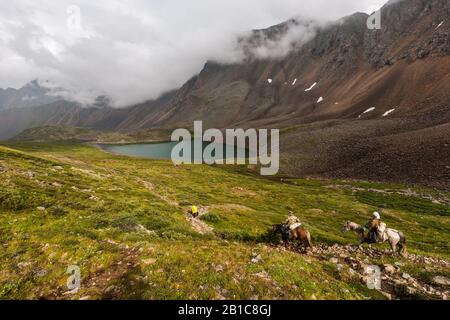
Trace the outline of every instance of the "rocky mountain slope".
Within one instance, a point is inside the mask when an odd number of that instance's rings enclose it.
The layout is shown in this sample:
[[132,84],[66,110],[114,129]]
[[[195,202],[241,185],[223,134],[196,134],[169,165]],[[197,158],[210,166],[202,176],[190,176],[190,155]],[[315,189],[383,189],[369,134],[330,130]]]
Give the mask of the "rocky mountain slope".
[[191,127],[194,120],[203,120],[205,127],[275,127],[284,129],[281,144],[283,161],[282,172],[294,175],[315,175],[344,178],[373,179],[422,183],[446,188],[450,187],[450,178],[448,138],[450,117],[450,60],[449,51],[450,3],[445,0],[406,0],[391,1],[381,9],[382,30],[369,30],[366,25],[367,14],[358,13],[326,26],[314,27],[315,36],[307,42],[292,43],[293,50],[287,56],[261,59],[252,56],[252,48],[262,45],[266,40],[281,39],[292,27],[302,22],[292,20],[266,30],[255,31],[252,38],[240,42],[247,57],[242,63],[230,65],[208,62],[200,73],[178,90],[167,94],[157,100],[119,110],[107,108],[83,108],[65,105],[44,105],[38,111],[27,109],[18,117],[16,112],[0,112],[0,138],[11,134],[10,123],[21,123],[14,130],[35,125],[65,124],[125,132],[144,130],[167,130],[180,127]]
[[[323,119],[348,118],[354,119],[371,107],[376,111],[365,115],[365,119],[378,118],[390,110],[395,109],[393,116],[415,115],[419,112],[430,111],[439,106],[448,106],[449,100],[449,26],[450,9],[447,1],[437,0],[430,1],[410,0],[387,5],[382,10],[382,30],[368,30],[366,26],[367,15],[359,13],[343,19],[329,26],[318,28],[315,38],[283,58],[261,60],[249,59],[245,63],[225,66],[212,62],[207,63],[202,71],[179,90],[162,112],[158,109],[152,112],[138,126],[169,126],[190,125],[193,120],[201,119],[212,127],[223,127],[236,125],[253,126],[272,124],[285,125],[318,121]],[[284,28],[277,26],[265,31],[272,36],[274,32],[283,32]]]

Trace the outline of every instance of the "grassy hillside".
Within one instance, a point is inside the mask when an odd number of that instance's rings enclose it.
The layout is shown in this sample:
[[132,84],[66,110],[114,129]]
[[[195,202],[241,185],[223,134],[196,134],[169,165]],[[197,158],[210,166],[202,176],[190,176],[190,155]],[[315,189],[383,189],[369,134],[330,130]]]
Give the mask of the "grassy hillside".
[[[32,298],[70,299],[85,298],[201,299],[352,299],[385,298],[379,292],[367,289],[360,279],[338,266],[329,255],[303,255],[283,248],[269,241],[268,231],[273,224],[282,222],[289,211],[294,211],[311,231],[314,243],[322,246],[357,244],[355,235],[341,233],[340,228],[346,220],[364,223],[373,211],[383,204],[383,218],[391,227],[402,230],[407,236],[409,253],[446,260],[450,259],[450,219],[449,194],[429,189],[417,189],[399,185],[384,185],[361,182],[305,180],[270,180],[254,175],[244,167],[176,166],[167,161],[156,161],[112,155],[87,145],[70,143],[11,143],[0,148],[0,298]],[[367,256],[366,263],[384,264],[398,262],[402,270],[426,285],[436,275],[450,277],[450,272],[445,263],[430,264],[392,256],[381,253],[378,257]],[[79,265],[82,277],[81,291],[67,294],[66,270],[69,265]],[[186,212],[190,204],[197,204],[205,213],[200,222],[187,219]]]
[[118,142],[130,142],[134,139],[127,135],[114,132],[101,132],[86,128],[67,126],[45,126],[41,127],[36,127],[25,130],[10,140],[16,141],[29,142],[35,141],[44,142],[71,141],[76,142],[109,142],[113,143]]

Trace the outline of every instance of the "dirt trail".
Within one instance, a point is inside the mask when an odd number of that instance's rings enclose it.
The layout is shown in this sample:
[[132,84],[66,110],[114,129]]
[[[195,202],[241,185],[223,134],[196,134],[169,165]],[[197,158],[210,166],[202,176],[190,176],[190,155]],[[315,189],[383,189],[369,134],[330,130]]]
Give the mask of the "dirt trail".
[[178,207],[179,205],[180,204],[176,201],[171,199],[164,195],[162,195],[157,192],[156,192],[154,184],[152,183],[138,178],[137,181],[142,184],[143,184],[146,189],[154,195],[158,197],[160,199],[172,206]]
[[201,234],[204,234],[211,233],[214,229],[210,226],[200,219],[200,217],[208,213],[209,211],[209,207],[204,207],[202,206],[198,208],[199,212],[199,214],[197,218],[192,217],[190,213],[189,212],[186,216],[187,221],[191,224],[192,228],[197,232]]
[[[213,232],[213,228],[198,218],[208,213],[209,207],[199,207],[199,216],[196,218],[192,217],[189,213],[186,215],[186,219],[192,226],[193,230],[201,234],[205,234]],[[160,194],[156,192],[154,184],[153,183],[137,178],[138,182],[144,185],[145,188],[154,195],[167,203],[172,206],[178,207],[181,205],[177,201],[170,199],[166,196]]]
[[213,228],[201,220],[197,219],[199,218],[195,218],[188,216],[186,218],[190,223],[193,229],[197,232],[201,234],[205,234],[210,233],[213,231]]

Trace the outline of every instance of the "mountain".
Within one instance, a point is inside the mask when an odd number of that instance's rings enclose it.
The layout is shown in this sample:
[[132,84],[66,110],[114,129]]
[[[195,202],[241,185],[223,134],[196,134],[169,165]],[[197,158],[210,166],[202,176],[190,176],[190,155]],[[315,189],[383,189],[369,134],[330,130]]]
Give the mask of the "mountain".
[[54,95],[50,89],[43,86],[36,80],[34,80],[19,89],[10,88],[6,89],[0,89],[0,110],[4,110],[8,109],[19,108],[33,107],[51,103],[63,99],[55,95]]
[[[191,127],[194,120],[203,120],[205,127],[229,128],[236,127],[276,127],[282,129],[282,171],[288,175],[402,181],[450,188],[450,178],[448,138],[450,118],[450,48],[449,31],[450,3],[445,0],[405,0],[388,2],[381,10],[381,30],[369,30],[366,25],[368,14],[357,13],[325,26],[294,20],[263,30],[253,31],[251,38],[238,40],[246,57],[242,63],[224,65],[211,61],[206,63],[202,71],[179,89],[169,93],[156,100],[119,110],[103,107],[83,108],[73,105],[55,103],[37,108],[0,112],[0,137],[12,136],[11,126],[17,132],[18,128],[52,124],[66,124],[104,130],[127,132],[151,130],[168,130],[180,127]],[[289,55],[262,58],[254,55],[255,49],[286,37],[291,38]],[[313,35],[305,44],[304,34],[299,34],[296,42],[292,30],[312,31]]]
[[[450,51],[449,30],[450,2],[441,0],[411,0],[389,3],[381,9],[382,30],[369,30],[366,26],[368,15],[359,13],[344,18],[329,26],[318,28],[313,39],[283,58],[259,60],[250,58],[242,64],[226,65],[208,62],[200,73],[178,90],[164,108],[153,110],[144,118],[120,129],[135,129],[136,123],[141,127],[191,127],[194,120],[203,120],[205,127],[282,127],[281,146],[283,163],[281,167],[284,173],[295,176],[313,176],[410,182],[450,188],[449,148],[450,120]],[[279,33],[287,32],[286,25],[276,26],[265,31],[267,37],[280,37]]]
[[[208,62],[200,73],[181,88],[163,112],[155,111],[148,115],[146,126],[176,126],[192,124],[194,119],[203,119],[207,126],[220,127],[239,125],[254,126],[274,124],[283,126],[336,118],[355,119],[368,108],[376,108],[375,112],[365,115],[365,119],[378,118],[395,107],[395,116],[414,115],[449,103],[449,56],[448,19],[450,12],[448,1],[438,0],[429,1],[411,0],[387,5],[382,10],[382,30],[368,30],[366,26],[367,15],[359,13],[342,19],[334,24],[317,30],[316,36],[298,50],[281,59],[252,60],[242,64],[224,65]],[[287,29],[276,26],[278,32]],[[311,90],[306,92],[314,83],[318,84]],[[274,33],[270,28],[266,33]],[[446,22],[437,28],[442,21]],[[323,101],[318,103],[322,96]]]

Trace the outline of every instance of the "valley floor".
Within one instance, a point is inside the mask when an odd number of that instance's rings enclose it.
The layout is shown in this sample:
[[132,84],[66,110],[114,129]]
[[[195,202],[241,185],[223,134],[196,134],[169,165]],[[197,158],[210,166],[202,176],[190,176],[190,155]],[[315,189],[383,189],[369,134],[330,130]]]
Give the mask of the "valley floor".
[[[268,179],[253,175],[246,167],[176,166],[167,161],[156,161],[112,155],[85,144],[53,143],[10,143],[0,147],[0,299],[315,299],[445,298],[448,293],[448,280],[450,276],[450,193],[421,187],[361,182],[295,179]],[[391,256],[387,246],[359,247],[356,235],[341,233],[341,227],[348,219],[363,224],[382,205],[382,219],[391,227],[406,233],[409,255],[404,258]],[[311,232],[316,249],[308,255],[285,249],[270,237],[271,225],[284,221],[289,211],[295,212]],[[367,289],[362,271],[366,265],[379,265],[383,271],[384,292]],[[81,272],[81,289],[71,292],[67,287],[67,267],[77,265]],[[202,215],[199,220],[189,219],[186,212],[191,204],[199,205]]]

